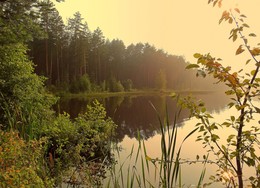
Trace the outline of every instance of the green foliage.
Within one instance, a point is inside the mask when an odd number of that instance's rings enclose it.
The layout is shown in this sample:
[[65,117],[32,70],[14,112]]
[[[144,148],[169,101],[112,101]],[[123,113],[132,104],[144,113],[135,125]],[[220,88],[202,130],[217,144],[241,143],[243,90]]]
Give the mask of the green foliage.
[[82,76],[79,80],[79,90],[83,92],[90,92],[91,90],[91,83],[88,75],[86,74]]
[[26,142],[18,136],[18,132],[6,132],[0,131],[0,187],[8,187],[12,188],[21,187],[53,187],[53,182],[48,176],[48,171],[45,164],[43,157],[44,149],[42,146],[43,144],[43,140]]
[[114,130],[116,126],[112,120],[112,119],[106,116],[106,112],[104,107],[96,100],[93,102],[93,106],[88,105],[87,110],[84,114],[80,114],[75,120],[76,126],[78,130],[79,130],[83,137],[82,139],[89,139],[89,143],[85,145],[86,151],[88,153],[92,156],[95,148],[96,149],[97,148],[96,152],[97,151],[99,151],[103,152],[102,150],[105,149],[104,153],[106,153],[108,148],[106,148],[108,146],[109,142],[109,138],[114,134]]
[[[68,24],[65,26],[60,15],[51,1],[40,1],[37,9],[39,17],[37,21],[45,32],[45,38],[34,40],[30,47],[30,55],[36,65],[36,70],[37,74],[44,75],[49,78],[48,84],[58,85],[61,83],[66,82],[71,84],[70,91],[74,93],[82,92],[78,82],[79,78],[85,74],[89,75],[91,82],[101,87],[92,87],[91,91],[123,91],[119,83],[110,84],[102,85],[104,81],[109,82],[111,75],[115,77],[117,81],[120,81],[126,91],[130,89],[125,80],[130,79],[136,88],[158,88],[156,81],[158,74],[158,70],[163,69],[167,80],[167,87],[177,89],[181,87],[188,87],[192,86],[197,89],[196,85],[205,85],[197,83],[203,79],[198,79],[195,81],[189,77],[193,74],[183,70],[186,64],[184,58],[180,56],[169,55],[161,49],[157,49],[153,46],[147,43],[145,44],[139,43],[135,45],[132,44],[126,47],[122,40],[116,39],[111,40],[106,40],[100,28],[98,28],[91,32],[88,27],[81,14],[77,11],[72,18],[68,18]],[[191,81],[196,84],[190,84]]]
[[49,142],[48,151],[49,159],[51,162],[49,166],[52,170],[52,174],[56,176],[56,184],[60,184],[66,173],[68,171],[73,167],[76,168],[82,164],[83,162],[87,162],[91,159],[99,158],[103,159],[109,154],[110,150],[110,144],[109,140],[116,126],[111,119],[106,117],[106,113],[104,108],[98,101],[94,101],[92,106],[87,106],[87,110],[85,114],[80,114],[72,123],[68,114],[60,114],[51,125],[45,127],[43,131],[48,138]]
[[[55,43],[57,60],[55,68],[49,67],[48,48],[48,42],[45,38],[45,61],[47,76],[54,69],[59,69],[61,49],[63,47],[60,43],[63,36],[58,30],[62,28],[61,19],[55,11],[49,16],[52,4],[48,3],[31,0],[6,0],[0,3],[0,23],[1,27],[0,36],[0,124],[0,187],[54,187],[54,183],[58,186],[63,180],[63,176],[65,172],[73,167],[77,169],[84,162],[90,159],[97,158],[105,158],[105,154],[109,154],[109,138],[113,132],[115,125],[111,119],[107,118],[103,107],[96,101],[93,107],[88,107],[88,114],[81,115],[73,122],[67,114],[55,116],[53,110],[50,109],[56,100],[54,97],[46,92],[44,85],[45,78],[37,76],[34,72],[34,66],[28,57],[28,51],[27,47],[24,43],[32,40],[40,32],[38,22],[40,22],[50,38],[48,30],[58,23],[52,39],[56,38]],[[77,71],[81,71],[83,76],[77,81],[76,90],[81,92],[91,90],[91,85],[88,76],[83,72],[84,68],[80,67]],[[46,139],[39,138],[46,135]],[[39,15],[44,16],[39,19]],[[61,76],[57,76],[59,80]],[[40,140],[33,140],[35,138]]]
[[51,115],[50,106],[54,103],[55,99],[46,92],[44,88],[43,83],[44,79],[36,75],[33,71],[33,65],[28,59],[26,55],[26,47],[21,44],[14,44],[8,45],[0,46],[0,89],[1,93],[0,98],[1,109],[0,122],[4,127],[6,129],[18,129],[22,137],[26,138],[36,136],[38,128],[42,125],[48,120],[48,116]]
[[0,23],[1,27],[0,34],[0,43],[1,45],[10,44],[14,44],[18,42],[22,42],[20,43],[31,41],[36,37],[42,37],[43,35],[40,27],[36,23],[35,21],[37,17],[37,1],[33,0],[4,0],[6,1],[0,3]]
[[124,88],[125,91],[131,91],[133,87],[133,83],[131,79],[128,79],[124,81],[123,80],[122,84]]
[[116,77],[112,77],[109,82],[109,91],[114,92],[123,92],[124,90],[124,88],[120,81],[118,81],[114,78]]
[[82,76],[77,80],[75,80],[71,83],[70,87],[70,91],[73,93],[86,92],[91,92],[92,90],[92,86],[88,75],[86,74]]
[[[237,49],[235,54],[239,55],[247,50],[252,58],[246,61],[246,65],[251,62],[251,60],[255,62],[254,69],[248,72],[243,71],[243,69],[238,72],[231,72],[231,67],[225,67],[220,63],[221,59],[213,57],[209,54],[204,55],[197,53],[193,55],[197,60],[197,64],[188,65],[187,68],[198,68],[198,75],[206,76],[207,74],[212,75],[220,82],[224,83],[229,87],[225,94],[231,97],[231,101],[228,105],[229,108],[235,108],[238,112],[238,116],[232,115],[226,120],[223,122],[215,122],[212,116],[206,110],[203,103],[195,103],[189,97],[180,102],[190,110],[192,115],[199,119],[201,122],[196,125],[201,133],[197,140],[202,142],[205,148],[206,148],[216,156],[218,165],[220,169],[216,172],[216,176],[212,176],[211,180],[224,183],[228,188],[231,185],[235,187],[243,188],[245,179],[244,174],[244,165],[255,170],[255,175],[251,175],[247,180],[249,180],[252,187],[259,187],[260,183],[260,159],[258,155],[259,149],[259,140],[258,136],[260,133],[259,122],[253,122],[254,118],[259,116],[260,112],[257,101],[259,99],[260,89],[259,91],[260,81],[258,76],[260,65],[256,57],[260,54],[260,47],[251,47],[248,43],[248,38],[257,36],[251,32],[248,36],[243,35],[244,30],[250,28],[244,21],[246,17],[242,14],[238,8],[228,11],[224,11],[219,22],[226,21],[230,24],[235,23],[235,28],[232,29],[230,33],[230,40],[236,41],[238,37],[242,39],[242,43]],[[221,128],[233,130],[231,134],[227,137],[226,144],[220,141],[220,135],[217,134],[217,130]],[[218,3],[219,8],[223,5],[221,0],[209,0],[209,3],[213,2],[214,7]]]

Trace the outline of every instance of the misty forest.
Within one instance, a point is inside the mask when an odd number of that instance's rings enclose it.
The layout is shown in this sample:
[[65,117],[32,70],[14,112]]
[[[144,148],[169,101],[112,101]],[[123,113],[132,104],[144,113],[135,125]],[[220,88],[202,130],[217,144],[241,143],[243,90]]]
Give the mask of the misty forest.
[[[64,90],[68,89],[71,92],[81,92],[94,90],[109,91],[114,92],[119,91],[128,90],[132,87],[140,89],[143,88],[153,88],[164,89],[168,88],[175,89],[197,89],[200,85],[204,85],[204,90],[208,89],[209,85],[203,80],[195,79],[194,73],[185,71],[186,62],[183,57],[179,56],[170,55],[160,49],[157,49],[153,46],[147,43],[144,44],[140,43],[126,46],[122,40],[114,39],[111,41],[104,37],[100,28],[95,29],[92,33],[88,28],[88,24],[77,11],[72,18],[69,18],[66,26],[63,22],[53,4],[44,2],[40,8],[40,18],[38,18],[38,22],[43,32],[44,36],[39,37],[29,43],[29,56],[36,66],[35,70],[38,75],[42,75],[48,78],[47,85],[53,85],[60,87]],[[93,87],[80,85],[83,81],[92,83]]]
[[[222,66],[219,59],[207,54],[196,53],[197,64],[191,64],[182,56],[171,54],[148,43],[137,43],[126,46],[123,40],[117,38],[110,40],[103,35],[102,28],[97,28],[92,31],[88,28],[87,18],[83,18],[79,11],[65,21],[55,7],[55,3],[62,3],[63,0],[52,1],[48,0],[0,0],[0,187],[143,187],[227,187],[260,187],[259,138],[259,111],[257,98],[259,94],[259,62],[256,57],[260,54],[260,48],[250,48],[242,30],[249,27],[244,21],[239,9],[235,9],[236,15],[227,11],[223,13],[220,22],[236,23],[230,37],[234,41],[241,37],[243,45],[239,45],[236,56],[248,50],[256,67],[251,72],[240,77],[238,72],[231,73],[231,68]],[[194,146],[195,150],[185,149],[185,145],[193,136],[197,138]],[[221,6],[222,0],[208,0],[209,4]],[[224,136],[230,132],[223,129],[235,131],[224,139],[227,143],[222,142],[220,134]],[[256,171],[244,171],[243,165]],[[247,123],[253,123],[249,128],[243,129]],[[154,155],[150,154],[155,146],[157,151]],[[197,176],[191,175],[191,171],[196,172]],[[152,145],[155,141],[159,145]]]

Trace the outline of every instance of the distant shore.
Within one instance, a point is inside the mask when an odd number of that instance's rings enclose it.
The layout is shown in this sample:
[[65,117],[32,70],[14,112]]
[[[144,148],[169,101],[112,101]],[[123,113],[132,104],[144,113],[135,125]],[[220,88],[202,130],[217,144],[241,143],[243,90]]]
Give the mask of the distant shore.
[[59,94],[57,95],[63,98],[76,98],[95,97],[103,97],[130,96],[148,96],[152,95],[165,96],[169,96],[177,94],[205,94],[217,92],[219,91],[207,90],[166,90],[145,89],[141,90],[134,90],[122,92],[93,92],[75,93],[67,93],[60,95]]

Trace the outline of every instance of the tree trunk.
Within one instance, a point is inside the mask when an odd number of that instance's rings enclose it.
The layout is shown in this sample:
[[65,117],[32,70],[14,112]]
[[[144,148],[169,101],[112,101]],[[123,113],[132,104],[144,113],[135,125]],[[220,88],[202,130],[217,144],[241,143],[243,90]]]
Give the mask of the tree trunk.
[[57,46],[56,54],[56,58],[57,72],[57,83],[59,86],[60,82],[60,71],[59,58],[59,51]]
[[46,75],[48,78],[49,72],[49,68],[48,63],[49,65],[48,60],[48,39],[45,39],[45,65]]

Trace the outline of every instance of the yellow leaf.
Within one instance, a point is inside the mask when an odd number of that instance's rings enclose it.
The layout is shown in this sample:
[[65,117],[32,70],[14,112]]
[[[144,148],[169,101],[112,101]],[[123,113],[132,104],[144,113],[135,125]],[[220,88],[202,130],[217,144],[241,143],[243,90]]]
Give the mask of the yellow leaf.
[[250,51],[253,56],[257,56],[260,55],[260,48],[254,48],[254,49]]
[[218,7],[221,8],[222,6],[222,0],[220,0],[218,3]]
[[229,17],[230,13],[228,11],[224,11],[222,14],[221,20],[222,19],[226,19],[226,21]]
[[233,9],[240,14],[240,10],[237,8]]
[[255,74],[256,70],[253,70],[250,72],[252,76]]
[[237,85],[237,81],[235,77],[233,76],[235,75],[229,75],[228,78],[227,78],[230,83],[234,86],[236,86]]
[[145,157],[147,161],[152,161],[152,158],[147,155],[145,156],[147,157]]

